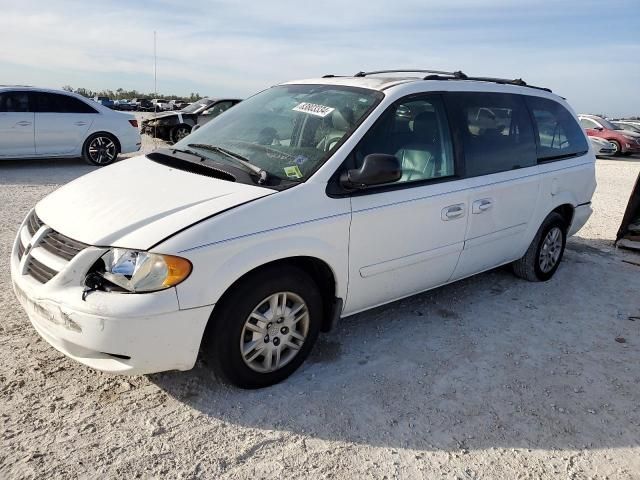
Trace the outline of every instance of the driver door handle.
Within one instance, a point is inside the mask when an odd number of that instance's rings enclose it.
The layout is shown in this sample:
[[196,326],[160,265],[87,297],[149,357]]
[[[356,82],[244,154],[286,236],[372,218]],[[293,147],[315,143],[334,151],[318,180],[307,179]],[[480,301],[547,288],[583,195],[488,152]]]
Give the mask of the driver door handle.
[[465,214],[465,203],[460,203],[462,204],[457,204],[446,207],[442,210],[441,215],[441,219],[444,221],[448,221],[463,217]]
[[16,123],[16,125],[21,126],[28,126],[32,125],[32,122],[26,121],[20,121]]

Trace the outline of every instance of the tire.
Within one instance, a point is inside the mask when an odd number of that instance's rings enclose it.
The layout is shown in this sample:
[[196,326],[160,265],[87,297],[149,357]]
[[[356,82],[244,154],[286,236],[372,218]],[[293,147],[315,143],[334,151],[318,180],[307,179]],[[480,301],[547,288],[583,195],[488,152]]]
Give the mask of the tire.
[[610,155],[613,156],[618,156],[622,155],[622,148],[620,143],[616,140],[607,140],[614,145],[615,149],[615,151]]
[[172,128],[170,134],[170,140],[172,143],[176,143],[191,133],[191,127],[185,124],[181,124]]
[[105,133],[96,133],[88,137],[83,146],[82,151],[82,156],[85,161],[91,165],[98,166],[105,166],[111,164],[116,160],[119,153],[119,148],[117,140],[112,135]]
[[[566,244],[566,236],[567,226],[563,217],[555,212],[551,212],[546,218],[542,224],[524,256],[512,264],[514,274],[519,277],[532,282],[545,281],[550,280],[558,268],[563,256],[564,251]],[[546,262],[553,259],[552,263]],[[557,242],[553,242],[554,238]]]
[[[311,277],[298,268],[287,266],[264,268],[252,274],[232,287],[215,309],[209,321],[203,341],[203,353],[205,361],[212,367],[217,377],[222,381],[242,388],[253,389],[273,385],[290,376],[307,358],[318,336],[323,315],[323,305],[320,291]],[[282,293],[286,293],[286,314],[281,316]],[[269,301],[276,297],[277,306]],[[274,361],[282,363],[277,369]]]

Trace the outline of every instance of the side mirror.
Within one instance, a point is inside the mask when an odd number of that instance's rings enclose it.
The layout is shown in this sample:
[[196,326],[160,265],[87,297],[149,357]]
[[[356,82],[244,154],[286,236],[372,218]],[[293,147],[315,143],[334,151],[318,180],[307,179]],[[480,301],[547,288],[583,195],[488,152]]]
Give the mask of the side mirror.
[[196,124],[192,127],[191,132],[192,133],[199,129],[202,125],[200,124]]
[[395,182],[401,178],[402,174],[401,166],[399,161],[395,156],[386,154],[369,154],[364,159],[362,166],[358,169],[351,169],[343,173],[340,178],[340,182],[343,187],[350,190],[361,189],[372,186]]
[[603,131],[605,129],[602,127],[595,127],[595,130],[599,131]]

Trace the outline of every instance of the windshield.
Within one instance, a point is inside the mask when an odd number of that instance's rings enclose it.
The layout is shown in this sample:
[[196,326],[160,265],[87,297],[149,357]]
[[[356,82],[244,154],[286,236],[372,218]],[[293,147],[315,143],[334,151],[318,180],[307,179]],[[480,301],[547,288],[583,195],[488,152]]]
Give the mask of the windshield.
[[[274,177],[298,181],[306,179],[326,161],[339,145],[372,110],[383,97],[381,92],[351,87],[324,85],[283,85],[268,89],[240,103],[209,122],[204,126],[176,144],[176,148],[190,148],[189,145],[208,145],[221,147],[245,159]],[[198,150],[204,155],[217,155],[209,150]]]
[[203,108],[208,106],[214,102],[210,101],[202,99],[204,100],[199,100],[189,105],[183,109],[182,110],[183,112],[188,113],[195,113],[199,110],[203,109]]

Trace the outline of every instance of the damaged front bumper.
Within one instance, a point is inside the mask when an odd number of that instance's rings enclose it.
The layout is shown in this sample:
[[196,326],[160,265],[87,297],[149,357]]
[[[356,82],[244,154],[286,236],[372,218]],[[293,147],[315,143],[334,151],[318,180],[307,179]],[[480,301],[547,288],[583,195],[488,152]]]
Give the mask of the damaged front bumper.
[[38,256],[37,234],[24,245],[23,223],[14,244],[11,255],[11,275],[14,291],[35,329],[45,340],[62,353],[90,367],[110,373],[129,374],[143,374],[169,370],[187,370],[193,367],[196,360],[203,332],[213,307],[206,306],[181,311],[175,288],[153,293],[135,294],[95,291],[83,297],[84,288],[84,276],[93,263],[106,249],[89,247],[78,254],[47,282],[33,276],[25,265],[31,255]]

